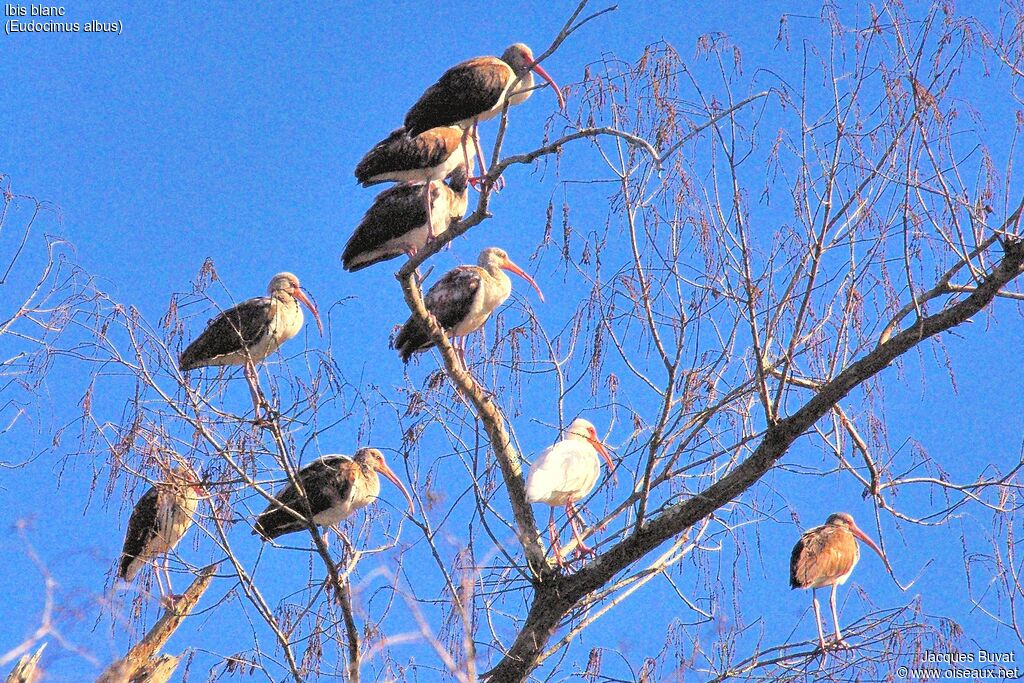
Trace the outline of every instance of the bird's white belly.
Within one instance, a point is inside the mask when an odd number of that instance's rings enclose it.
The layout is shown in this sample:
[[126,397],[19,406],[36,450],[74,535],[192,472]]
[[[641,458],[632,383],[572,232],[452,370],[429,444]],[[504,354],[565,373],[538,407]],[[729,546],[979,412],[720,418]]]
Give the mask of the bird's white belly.
[[[189,491],[180,500],[180,506],[171,503],[163,504],[158,512],[161,518],[156,537],[153,542],[160,547],[154,552],[159,553],[169,552],[176,546],[193,523],[195,513],[198,506],[198,498]],[[170,499],[169,495],[165,497]]]
[[370,177],[371,182],[395,181],[400,183],[405,182],[410,182],[414,183],[438,181],[442,180],[460,163],[461,157],[454,162],[454,166],[448,167],[457,155],[453,154],[444,163],[431,167],[425,168],[386,172]]
[[301,329],[303,324],[303,314],[298,301],[293,300],[289,303],[277,302],[273,309],[273,315],[267,334],[257,341],[253,346],[249,347],[249,354],[255,362],[261,361],[278,349],[285,342],[295,337]]
[[330,508],[314,516],[314,521],[317,525],[327,527],[335,526],[342,520],[346,518],[354,512],[355,508],[347,501]]
[[177,545],[191,526],[198,504],[198,499],[189,493],[182,499],[183,506],[177,507],[170,492],[165,492],[158,500],[156,532],[144,549],[130,564],[125,573],[125,579],[130,583],[147,562],[172,551]]
[[[534,84],[533,72],[529,72],[525,75],[517,88],[515,93],[510,96],[511,86],[517,79],[514,73],[509,69],[510,79],[503,91],[496,104],[475,118],[477,122],[485,121],[500,115],[504,107],[504,103],[506,99],[510,99],[510,106],[520,104],[532,95]],[[468,123],[472,125],[472,119]]]
[[[425,223],[396,238],[387,241],[378,248],[366,253],[353,261],[358,264],[373,260],[379,254],[393,254],[397,252],[405,252],[411,249],[418,250],[424,247],[429,237],[427,224]],[[447,230],[447,221],[438,219],[437,213],[433,213],[435,234],[439,234]]]
[[371,502],[376,499],[379,489],[378,485],[376,494],[371,491],[363,492],[356,491],[346,499],[326,510],[314,516],[313,520],[317,525],[328,527],[334,526]]
[[468,313],[455,327],[451,333],[454,336],[464,336],[468,335],[482,327],[490,315],[493,309],[486,306],[486,287],[481,287],[476,293]]
[[[600,465],[595,454],[584,452],[581,447],[579,452],[568,452],[547,451],[538,458],[537,466],[531,470],[527,484],[527,497],[530,502],[541,502],[554,506],[560,506],[582,499],[592,491],[600,475]],[[562,446],[567,442],[562,442],[553,448],[571,448],[576,451],[576,444]]]
[[[507,300],[511,292],[511,283],[505,277],[503,282],[492,283],[485,281],[475,294],[469,313],[465,317],[452,331],[453,336],[465,336],[481,328],[486,322],[495,309]],[[507,288],[500,285],[507,284]]]

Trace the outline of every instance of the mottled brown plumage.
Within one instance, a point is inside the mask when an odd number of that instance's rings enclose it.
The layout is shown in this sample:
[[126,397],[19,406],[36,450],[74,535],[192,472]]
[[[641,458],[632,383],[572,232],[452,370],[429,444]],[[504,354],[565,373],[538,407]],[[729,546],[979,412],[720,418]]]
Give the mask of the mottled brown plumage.
[[[352,458],[345,455],[329,455],[321,457],[300,470],[297,475],[307,499],[312,520],[318,526],[333,526],[376,499],[380,491],[378,471],[398,486],[408,501],[411,510],[413,503],[409,493],[395,474],[387,465],[381,452],[373,448],[360,448]],[[292,511],[306,514],[301,495],[296,487],[289,482],[275,497],[279,504],[272,503],[258,516],[253,531],[265,540],[271,540],[280,536],[310,528],[305,520],[295,516]]]
[[[167,582],[167,591],[171,589],[170,578],[166,565],[166,555],[174,549],[191,526],[200,499],[205,498],[206,494],[195,471],[185,465],[171,467],[167,481],[158,483],[152,487],[139,499],[130,516],[116,576],[130,583],[144,566],[162,556],[164,560],[163,572]],[[164,598],[164,589],[159,569],[155,573],[160,594]]]
[[463,131],[459,127],[445,126],[430,129],[411,137],[403,127],[396,129],[386,138],[375,145],[356,166],[355,175],[358,182],[364,186],[390,181],[403,182],[428,182],[443,180],[463,161],[455,155],[462,141]]
[[[526,44],[518,43],[507,47],[501,58],[490,56],[472,58],[450,68],[429,88],[409,110],[403,122],[408,134],[414,136],[435,127],[456,125],[467,131],[471,131],[482,175],[486,171],[477,128],[479,123],[499,115],[507,100],[510,105],[517,105],[531,96],[534,85],[533,71],[544,78],[555,91],[560,107],[564,109],[564,98],[558,86],[545,70],[534,62],[532,52]],[[463,152],[468,166],[468,153],[463,140]],[[518,81],[517,89],[512,93],[512,85]]]
[[[365,214],[346,245],[342,257],[344,269],[353,273],[374,264],[406,254],[412,256],[430,241],[447,231],[450,225],[463,217],[468,205],[468,178],[465,167],[461,165],[450,175],[448,183],[426,184],[422,183],[397,185],[379,194]],[[428,211],[425,200],[429,190],[431,210]]]
[[207,327],[180,355],[179,366],[183,372],[203,367],[232,365],[243,366],[246,379],[249,385],[255,412],[259,414],[258,382],[254,365],[273,353],[283,343],[296,336],[302,327],[304,318],[300,302],[310,309],[322,336],[324,330],[316,307],[303,291],[297,278],[293,273],[283,272],[275,275],[268,284],[268,296],[252,298],[223,312],[208,322]]
[[803,535],[794,548],[791,557],[790,583],[792,588],[811,588],[827,586],[836,583],[843,583],[859,560],[860,554],[857,543],[853,535],[845,525],[830,522],[810,530]]
[[457,125],[462,126],[493,117],[497,112],[492,111],[500,101],[505,90],[516,76],[511,66],[497,57],[485,56],[469,59],[448,69],[420,98],[407,113],[404,123],[409,135],[415,135],[435,127]]
[[252,298],[224,311],[208,322],[206,329],[183,351],[179,359],[180,370],[185,371],[208,366],[239,365],[260,361],[298,333],[303,323],[303,314],[299,305],[300,301],[310,308],[322,333],[322,328],[316,307],[305,295],[296,276],[287,272],[275,275],[269,283],[267,296]]
[[[445,331],[452,337],[463,337],[482,327],[494,310],[511,295],[511,282],[503,270],[513,272],[528,281],[534,287],[543,302],[543,296],[537,284],[509,258],[505,251],[495,246],[481,251],[477,266],[461,265],[448,272],[431,287],[424,298],[424,304]],[[434,344],[426,327],[416,317],[410,317],[402,327],[393,344],[406,364],[413,354],[431,348]]]
[[831,586],[830,602],[833,614],[837,643],[841,643],[842,639],[835,603],[837,586],[846,582],[860,558],[860,554],[857,539],[863,541],[884,559],[882,552],[874,542],[857,527],[851,515],[847,513],[834,513],[828,517],[825,524],[804,532],[792,551],[790,565],[790,588],[812,588],[812,600],[822,649],[826,647],[821,624],[820,611],[816,597],[816,589]]

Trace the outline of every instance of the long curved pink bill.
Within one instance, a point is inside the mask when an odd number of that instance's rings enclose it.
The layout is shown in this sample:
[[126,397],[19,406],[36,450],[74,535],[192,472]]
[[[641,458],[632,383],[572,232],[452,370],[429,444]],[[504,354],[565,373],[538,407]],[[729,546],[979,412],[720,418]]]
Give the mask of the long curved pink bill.
[[514,273],[528,282],[534,288],[542,302],[545,301],[544,296],[536,282],[524,271],[518,266],[510,260],[507,260],[505,264],[501,266],[504,269]]
[[410,512],[414,511],[414,504],[410,494],[397,476],[385,463],[381,463],[378,471],[384,476],[394,483],[402,492],[408,502]]
[[617,476],[614,472],[615,466],[605,445],[599,440],[595,438],[588,439],[595,449],[603,458],[607,466],[610,473],[612,473],[613,481],[617,484]]
[[547,81],[554,90],[559,102],[560,109],[565,109],[565,100],[561,90],[550,75],[538,64],[535,64],[530,68]]
[[850,530],[853,534],[871,548],[885,561],[887,561],[883,553],[877,544],[869,537],[857,527],[853,526]]
[[306,294],[301,289],[297,289],[292,292],[294,297],[306,305],[313,315],[317,325],[321,338],[323,335],[323,327],[317,308]]

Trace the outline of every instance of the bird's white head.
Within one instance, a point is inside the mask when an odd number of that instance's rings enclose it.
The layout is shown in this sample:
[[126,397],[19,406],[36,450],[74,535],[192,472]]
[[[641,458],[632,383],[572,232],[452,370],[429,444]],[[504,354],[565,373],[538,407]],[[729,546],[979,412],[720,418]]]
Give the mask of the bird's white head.
[[280,292],[290,295],[304,304],[312,313],[316,322],[321,336],[323,336],[323,329],[320,317],[316,307],[301,287],[299,280],[295,275],[289,272],[282,272],[274,275],[268,286],[268,295],[273,296]]
[[874,541],[858,528],[853,518],[849,513],[843,512],[830,514],[826,521],[826,525],[835,526],[849,530],[854,536],[862,541],[878,554],[884,562],[885,558],[880,548]]
[[565,109],[565,101],[562,92],[550,75],[539,65],[535,63],[531,49],[525,43],[516,43],[506,48],[501,57],[502,61],[509,65],[517,76],[521,78],[532,70],[545,79],[554,90],[561,109]]
[[503,269],[513,273],[526,280],[536,291],[542,302],[544,301],[544,296],[536,282],[517,265],[510,259],[506,251],[497,247],[489,247],[481,252],[478,258],[478,265],[490,272],[495,274],[498,269]]
[[610,471],[614,469],[614,463],[611,459],[607,448],[599,438],[596,428],[592,423],[583,418],[576,418],[569,426],[567,437],[589,442],[593,447],[604,459]]
[[415,508],[410,494],[397,476],[386,463],[383,453],[379,449],[363,447],[359,449],[354,456],[354,460],[358,463],[363,464],[386,477],[398,487],[406,498],[408,502],[410,513]]

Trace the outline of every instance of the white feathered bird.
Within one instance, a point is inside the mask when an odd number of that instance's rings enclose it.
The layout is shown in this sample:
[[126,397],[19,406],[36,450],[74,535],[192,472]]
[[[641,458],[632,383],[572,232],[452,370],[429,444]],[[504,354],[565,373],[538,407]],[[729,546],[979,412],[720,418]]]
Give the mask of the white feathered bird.
[[580,518],[573,504],[590,493],[600,476],[599,454],[603,457],[610,471],[615,467],[605,446],[599,439],[595,426],[586,419],[578,418],[571,423],[565,438],[542,452],[531,466],[527,481],[527,497],[530,503],[544,503],[551,506],[549,533],[553,555],[560,566],[564,564],[559,549],[558,536],[554,519],[555,507],[564,506],[577,544],[576,551],[578,555],[593,554],[594,550],[584,544],[581,533],[583,528],[576,526]]

